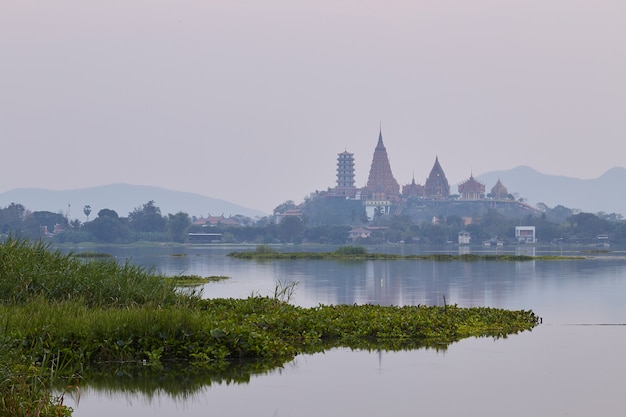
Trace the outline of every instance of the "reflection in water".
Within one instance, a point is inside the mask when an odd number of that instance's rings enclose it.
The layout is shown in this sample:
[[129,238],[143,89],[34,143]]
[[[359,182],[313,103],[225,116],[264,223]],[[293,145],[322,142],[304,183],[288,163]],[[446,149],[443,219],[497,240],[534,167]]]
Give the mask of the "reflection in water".
[[263,375],[281,367],[285,364],[281,361],[273,360],[260,361],[256,360],[233,360],[231,361],[217,361],[208,363],[204,369],[200,369],[196,366],[190,367],[185,363],[163,363],[163,366],[154,367],[135,363],[109,363],[91,367],[82,372],[83,381],[80,386],[99,391],[141,394],[149,397],[158,394],[164,394],[173,398],[185,398],[201,390],[205,387],[217,384],[236,384],[249,383],[251,375]]
[[[263,375],[282,370],[287,363],[278,359],[258,360],[242,359],[240,360],[224,360],[207,362],[205,367],[191,366],[183,362],[159,362],[156,366],[137,363],[103,363],[99,365],[90,365],[81,372],[81,380],[65,383],[59,378],[59,393],[68,385],[78,385],[83,389],[111,394],[138,395],[148,398],[155,396],[166,396],[175,400],[185,400],[193,397],[208,387],[224,384],[229,385],[248,384],[253,376]],[[353,343],[352,349],[378,353],[380,359],[383,353],[406,351],[431,350],[441,353],[456,341],[446,344],[439,340],[424,340],[420,341],[408,340],[386,339],[382,341],[373,341],[365,339]],[[325,341],[318,344],[301,346],[299,354],[289,363],[298,362],[298,357],[337,349],[337,342]],[[503,336],[490,336],[495,340]]]

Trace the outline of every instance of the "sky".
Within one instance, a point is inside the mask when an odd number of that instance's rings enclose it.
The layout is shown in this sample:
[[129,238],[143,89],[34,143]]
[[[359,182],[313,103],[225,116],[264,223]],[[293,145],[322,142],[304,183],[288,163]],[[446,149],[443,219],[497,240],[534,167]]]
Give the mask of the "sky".
[[300,202],[312,192],[335,186],[337,154],[346,150],[355,155],[357,187],[365,185],[381,126],[394,177],[402,185],[415,180],[423,185],[437,156],[453,189],[471,175],[528,165],[543,173],[581,178],[596,178],[614,166],[625,166],[626,112],[626,3],[622,0],[409,0],[404,1],[338,0],[106,0],[1,0],[0,9],[0,192],[25,187],[65,190],[117,183],[148,185],[208,195],[269,213],[286,199]]

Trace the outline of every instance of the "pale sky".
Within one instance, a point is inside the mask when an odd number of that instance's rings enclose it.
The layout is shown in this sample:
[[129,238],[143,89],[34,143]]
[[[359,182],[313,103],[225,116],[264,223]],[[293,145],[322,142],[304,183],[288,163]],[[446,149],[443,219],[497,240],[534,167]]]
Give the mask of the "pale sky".
[[451,185],[478,174],[528,165],[543,173],[594,179],[613,166],[626,166],[626,2],[622,0],[408,0],[404,1],[190,0],[0,0],[0,192],[23,187],[73,189],[122,182],[199,193],[267,212],[286,200],[300,201],[311,192],[334,186],[337,154],[346,150],[355,154],[357,186],[365,186],[380,124],[394,175],[401,186],[415,180],[423,184],[437,155]]

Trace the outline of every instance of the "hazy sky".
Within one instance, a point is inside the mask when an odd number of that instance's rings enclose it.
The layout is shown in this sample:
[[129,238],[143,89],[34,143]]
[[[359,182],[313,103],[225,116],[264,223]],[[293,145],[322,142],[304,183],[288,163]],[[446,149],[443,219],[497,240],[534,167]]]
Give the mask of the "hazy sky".
[[409,0],[405,1],[189,0],[0,0],[0,192],[22,187],[70,189],[121,182],[195,192],[268,212],[288,198],[300,202],[308,193],[335,185],[336,154],[346,150],[355,154],[357,186],[365,186],[380,124],[394,174],[399,183],[424,182],[437,155],[451,185],[484,172],[528,165],[544,173],[594,179],[613,166],[624,166],[626,146],[626,2],[622,0]]

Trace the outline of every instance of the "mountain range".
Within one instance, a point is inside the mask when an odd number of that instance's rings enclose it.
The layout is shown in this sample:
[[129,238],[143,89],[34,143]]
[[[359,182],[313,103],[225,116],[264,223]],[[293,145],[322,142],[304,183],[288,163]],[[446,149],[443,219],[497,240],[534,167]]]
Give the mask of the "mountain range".
[[[164,215],[185,212],[192,216],[223,215],[227,217],[238,214],[254,218],[268,215],[261,211],[245,207],[223,200],[193,193],[169,190],[157,187],[125,184],[113,184],[95,187],[60,191],[37,188],[20,188],[0,193],[0,209],[12,203],[19,203],[31,211],[71,212],[69,218],[82,218],[84,205],[90,205],[94,216],[101,209],[106,208],[114,210],[123,218],[135,209],[152,200]],[[626,215],[626,199],[620,193],[626,183],[626,168],[618,167],[611,168],[598,178],[592,179],[580,179],[571,177],[543,174],[528,166],[519,166],[513,169],[489,172],[476,176],[477,180],[483,183],[488,194],[499,179],[509,192],[517,198],[522,198],[532,205],[542,203],[551,208],[561,205],[570,208],[592,213],[602,212]],[[457,193],[457,184],[451,186],[451,193]]]
[[585,212],[593,213],[602,212],[626,215],[626,198],[620,194],[626,182],[626,168],[620,167],[611,168],[598,178],[592,179],[582,179],[541,173],[528,166],[519,166],[509,170],[489,172],[476,177],[477,180],[485,184],[487,194],[499,179],[509,192],[519,198],[524,198],[531,205],[542,203],[551,208],[561,205],[571,209],[578,209]]
[[253,218],[268,215],[260,211],[248,208],[223,200],[193,193],[168,190],[159,187],[123,184],[113,184],[96,187],[58,191],[38,188],[21,188],[8,191],[0,194],[0,207],[5,207],[12,203],[22,204],[25,208],[31,211],[70,212],[69,218],[84,218],[83,209],[85,205],[90,205],[92,212],[92,218],[102,209],[106,208],[116,211],[120,217],[125,217],[136,208],[142,208],[143,204],[153,200],[163,215],[184,212],[197,217],[210,215],[215,216],[223,215],[227,217],[238,214]]

